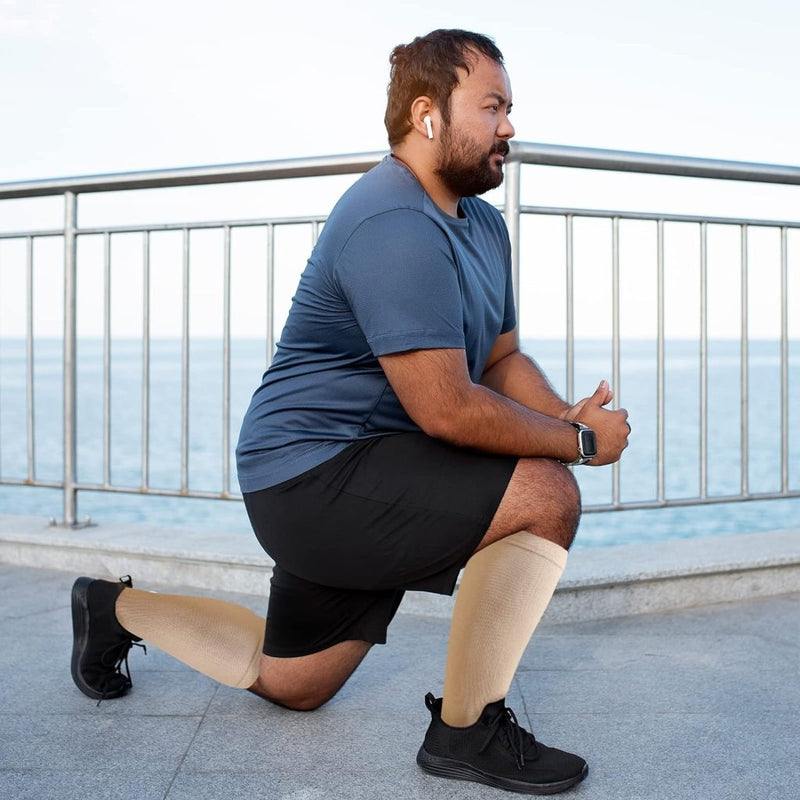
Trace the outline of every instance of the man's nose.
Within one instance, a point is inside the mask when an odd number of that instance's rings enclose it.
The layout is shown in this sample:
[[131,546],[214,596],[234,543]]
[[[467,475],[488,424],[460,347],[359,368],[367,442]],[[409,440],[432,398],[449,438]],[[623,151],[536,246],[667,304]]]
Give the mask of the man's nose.
[[502,120],[497,130],[498,137],[505,139],[511,139],[515,134],[515,130],[508,117],[504,115]]

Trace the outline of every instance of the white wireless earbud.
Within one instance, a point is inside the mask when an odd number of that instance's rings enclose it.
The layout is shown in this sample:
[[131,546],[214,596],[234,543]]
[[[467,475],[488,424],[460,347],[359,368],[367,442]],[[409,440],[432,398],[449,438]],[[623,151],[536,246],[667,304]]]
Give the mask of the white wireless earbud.
[[433,133],[431,118],[428,114],[422,119],[426,127],[428,139],[432,140],[434,138]]

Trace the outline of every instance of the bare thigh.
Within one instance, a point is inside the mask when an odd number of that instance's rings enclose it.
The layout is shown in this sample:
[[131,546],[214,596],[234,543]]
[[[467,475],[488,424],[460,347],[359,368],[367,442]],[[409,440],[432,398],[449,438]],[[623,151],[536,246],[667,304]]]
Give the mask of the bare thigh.
[[526,531],[550,540],[566,549],[570,547],[575,535],[580,517],[580,493],[576,482],[570,470],[555,460],[539,458],[521,458],[518,463],[492,521],[477,550],[516,532]]
[[271,701],[296,710],[312,710],[322,705],[335,695],[351,675],[369,651],[371,644],[364,641],[344,641],[319,652],[299,657],[279,658],[262,654],[259,677],[249,690]]

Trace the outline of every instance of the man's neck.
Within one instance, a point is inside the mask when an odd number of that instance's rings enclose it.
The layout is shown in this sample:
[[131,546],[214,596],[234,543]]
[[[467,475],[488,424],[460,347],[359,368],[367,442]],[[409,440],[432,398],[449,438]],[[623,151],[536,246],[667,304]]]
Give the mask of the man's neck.
[[459,203],[461,198],[449,191],[436,173],[432,155],[418,152],[412,147],[406,146],[402,143],[392,149],[392,156],[406,166],[413,174],[434,203],[447,215],[455,218],[459,217]]

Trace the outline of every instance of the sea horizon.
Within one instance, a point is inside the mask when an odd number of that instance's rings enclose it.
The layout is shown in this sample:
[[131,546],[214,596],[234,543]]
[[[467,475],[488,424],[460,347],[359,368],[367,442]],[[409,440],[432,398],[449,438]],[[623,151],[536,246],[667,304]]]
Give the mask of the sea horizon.
[[[741,341],[734,339],[708,339],[708,435],[707,494],[713,502],[706,505],[681,505],[700,495],[700,344],[696,339],[671,338],[664,342],[664,474],[665,508],[593,512],[592,506],[609,505],[614,481],[612,467],[576,469],[586,510],[575,546],[599,546],[676,538],[797,528],[800,498],[716,502],[741,491]],[[81,336],[77,342],[78,412],[78,481],[96,484],[104,483],[103,451],[108,447],[111,484],[134,490],[142,485],[142,338],[114,337],[110,344],[110,442],[103,444],[103,339]],[[619,342],[618,400],[629,412],[634,433],[619,468],[620,500],[624,503],[653,502],[657,497],[657,339],[627,338]],[[35,514],[59,520],[64,502],[58,489],[1,484],[3,480],[27,479],[26,339],[7,337],[0,339],[0,510],[4,513]],[[220,492],[222,462],[223,339],[192,336],[189,343],[188,489]],[[781,414],[780,339],[748,339],[748,490],[755,495],[780,490]],[[240,502],[89,491],[79,492],[79,519],[89,515],[94,522],[125,522],[249,533],[249,524]],[[150,402],[148,484],[151,489],[180,490],[182,339],[175,337],[150,338]],[[63,468],[61,380],[63,369],[60,337],[37,337],[34,342],[34,399],[36,479],[59,482]],[[238,492],[233,455],[240,420],[267,364],[266,343],[263,339],[231,337],[229,491]],[[613,379],[613,352],[611,339],[575,339],[575,398],[590,395],[600,378]],[[558,392],[566,392],[566,342],[562,339],[523,339],[521,348],[539,363]],[[800,408],[789,407],[789,490],[800,489]],[[791,388],[800,380],[800,340],[789,341],[788,379]]]

